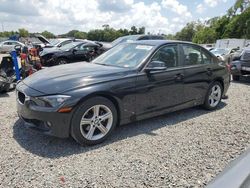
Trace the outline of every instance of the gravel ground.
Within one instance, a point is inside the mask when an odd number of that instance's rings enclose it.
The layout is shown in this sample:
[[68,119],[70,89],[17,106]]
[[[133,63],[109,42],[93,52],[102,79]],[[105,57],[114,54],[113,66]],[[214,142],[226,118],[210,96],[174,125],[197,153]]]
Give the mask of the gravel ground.
[[14,92],[0,96],[0,187],[203,187],[210,181],[230,162],[246,150],[250,145],[250,81],[244,81],[240,83],[232,83],[228,93],[230,98],[222,102],[218,110],[212,112],[206,111],[198,107],[123,126],[118,127],[111,138],[101,145],[90,147],[82,147],[78,145],[71,139],[59,139],[43,135],[32,130],[25,128],[17,117],[15,103],[15,96]]

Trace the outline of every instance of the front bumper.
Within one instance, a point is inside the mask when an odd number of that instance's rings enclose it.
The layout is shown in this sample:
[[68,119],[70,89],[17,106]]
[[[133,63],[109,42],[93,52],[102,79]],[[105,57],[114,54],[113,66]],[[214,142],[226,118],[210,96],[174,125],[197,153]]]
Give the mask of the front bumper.
[[[32,99],[33,98],[28,95],[35,92],[32,88],[30,88],[21,83],[22,87],[18,84],[16,101],[17,103],[17,112],[20,118],[24,121],[25,125],[29,127],[39,131],[45,134],[62,138],[66,138],[69,137],[70,133],[70,125],[72,114],[72,112],[68,113],[60,113],[55,109],[50,109],[38,106],[33,103]],[[20,100],[18,95],[18,91],[26,95],[24,100]]]

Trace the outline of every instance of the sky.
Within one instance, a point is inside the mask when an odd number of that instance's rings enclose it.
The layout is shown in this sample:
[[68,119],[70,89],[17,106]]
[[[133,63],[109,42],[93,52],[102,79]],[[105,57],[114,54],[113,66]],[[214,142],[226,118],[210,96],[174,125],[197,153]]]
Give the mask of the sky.
[[94,29],[102,28],[103,25],[107,24],[116,29],[123,28],[129,29],[133,25],[137,27],[146,27],[146,32],[150,32],[156,34],[160,33],[169,34],[173,34],[182,29],[187,22],[200,20],[204,21],[212,17],[224,15],[229,8],[234,4],[235,0],[143,0],[145,1],[139,0],[0,0],[0,22],[1,24],[0,31],[6,30],[4,31],[16,30],[19,28],[24,28],[32,32],[40,32],[47,30],[56,34],[62,34],[74,29],[84,31],[88,31]]

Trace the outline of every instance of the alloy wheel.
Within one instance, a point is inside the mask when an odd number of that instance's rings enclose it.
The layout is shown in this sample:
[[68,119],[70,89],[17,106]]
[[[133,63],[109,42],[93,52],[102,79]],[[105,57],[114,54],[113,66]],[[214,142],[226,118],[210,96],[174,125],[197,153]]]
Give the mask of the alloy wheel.
[[113,120],[113,116],[112,112],[107,106],[103,105],[94,105],[85,112],[81,119],[80,124],[80,129],[82,136],[88,140],[98,140],[104,137],[110,130],[112,126]]
[[221,87],[219,85],[215,85],[211,88],[211,92],[208,99],[209,101],[209,105],[212,107],[216,107],[219,103],[221,98],[222,92]]

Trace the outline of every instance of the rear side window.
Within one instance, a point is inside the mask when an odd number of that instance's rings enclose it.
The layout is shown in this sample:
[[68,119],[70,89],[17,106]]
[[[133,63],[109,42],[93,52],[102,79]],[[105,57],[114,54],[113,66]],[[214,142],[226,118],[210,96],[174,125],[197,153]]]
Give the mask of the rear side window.
[[185,45],[187,44],[181,46],[183,46],[184,55],[184,59],[185,65],[194,65],[203,64],[202,56],[200,48],[196,47],[192,45]]
[[203,63],[204,64],[208,64],[212,63],[212,58],[213,60],[212,56],[207,53],[203,50],[201,50],[202,57]]

